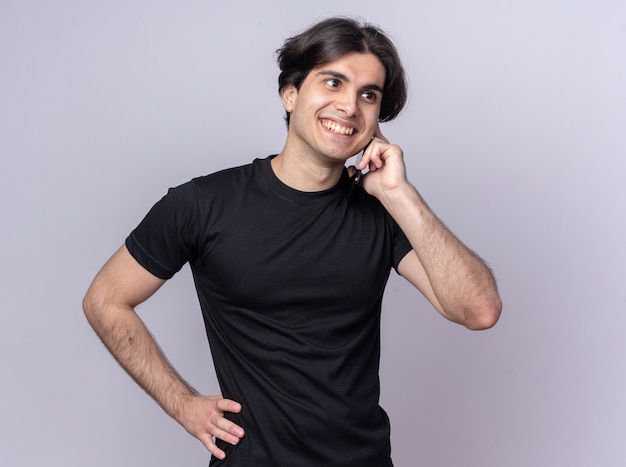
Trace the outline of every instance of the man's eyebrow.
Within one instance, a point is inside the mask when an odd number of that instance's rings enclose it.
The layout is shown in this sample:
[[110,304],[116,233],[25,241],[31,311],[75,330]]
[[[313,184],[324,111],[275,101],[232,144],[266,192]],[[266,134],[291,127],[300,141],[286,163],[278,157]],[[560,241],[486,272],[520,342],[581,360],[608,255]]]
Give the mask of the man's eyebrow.
[[[317,73],[316,76],[330,76],[342,80],[346,82],[350,82],[350,79],[343,73],[331,70],[322,70]],[[377,84],[369,84],[362,87],[365,89],[369,89],[380,92],[383,95],[383,88]]]

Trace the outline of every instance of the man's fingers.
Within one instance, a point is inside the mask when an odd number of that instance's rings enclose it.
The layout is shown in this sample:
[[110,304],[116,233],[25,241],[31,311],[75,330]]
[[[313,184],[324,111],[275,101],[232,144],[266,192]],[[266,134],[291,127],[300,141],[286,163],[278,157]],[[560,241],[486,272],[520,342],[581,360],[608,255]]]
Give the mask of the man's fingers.
[[244,432],[243,428],[228,419],[224,417],[224,413],[240,413],[242,409],[241,403],[227,399],[221,399],[217,401],[215,406],[217,410],[210,421],[212,426],[214,428],[211,432],[212,435],[231,444],[235,444],[244,436]]
[[217,439],[236,446],[244,435],[244,430],[234,423],[220,415],[216,414],[207,427],[204,435],[198,437],[210,453],[214,456],[220,459],[224,459],[226,456],[225,452],[218,447],[215,441]]
[[368,145],[359,164],[363,168],[368,165],[370,171],[375,171],[384,165],[384,159],[383,154],[388,147],[389,141],[382,133],[379,122],[377,125],[372,139]]
[[210,453],[218,459],[225,459],[226,453],[217,446],[216,441],[219,440],[232,445],[237,445],[244,436],[244,429],[232,421],[225,417],[225,413],[240,413],[242,410],[242,405],[235,401],[229,399],[225,399],[221,396],[198,396],[193,400],[196,405],[187,412],[191,415],[184,426],[191,434],[198,438]]
[[382,140],[383,142],[388,143],[389,143],[389,141],[382,133],[380,128],[380,124],[377,124],[376,129],[374,133],[374,138],[378,138]]
[[369,168],[370,171],[374,171],[382,167],[384,162],[382,156],[385,148],[380,145],[386,145],[389,143],[386,143],[380,139],[374,138],[370,144],[367,150],[364,154],[360,165],[364,165],[361,163],[365,162]]
[[212,435],[232,444],[236,444],[245,434],[243,428],[231,421],[227,419],[222,416],[217,416],[215,420],[211,423],[214,428],[212,431]]
[[[233,428],[225,430],[218,427],[215,425],[211,427],[211,435],[218,439],[226,442],[232,445],[237,445],[243,436],[243,431],[238,427]],[[242,434],[240,436],[232,433],[235,432]]]
[[218,447],[214,441],[213,437],[209,436],[204,436],[206,437],[199,438],[202,443],[209,452],[214,456],[219,459],[223,460],[226,456],[225,452]]
[[241,404],[235,401],[228,399],[219,399],[216,403],[216,408],[223,412],[240,413],[242,409]]

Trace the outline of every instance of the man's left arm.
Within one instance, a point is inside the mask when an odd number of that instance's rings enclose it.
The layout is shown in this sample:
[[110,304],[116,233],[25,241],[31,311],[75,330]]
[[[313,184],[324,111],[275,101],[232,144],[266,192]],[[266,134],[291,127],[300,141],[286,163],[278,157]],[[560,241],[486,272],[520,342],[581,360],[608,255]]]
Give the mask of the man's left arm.
[[487,265],[458,239],[437,217],[428,206],[414,186],[408,182],[401,148],[388,142],[379,131],[360,161],[358,170],[369,166],[369,171],[362,179],[364,189],[377,198],[398,224],[407,237],[413,248],[399,263],[398,272],[421,291],[424,295],[443,316],[470,329],[486,329],[494,326],[500,315],[502,305],[493,274]]

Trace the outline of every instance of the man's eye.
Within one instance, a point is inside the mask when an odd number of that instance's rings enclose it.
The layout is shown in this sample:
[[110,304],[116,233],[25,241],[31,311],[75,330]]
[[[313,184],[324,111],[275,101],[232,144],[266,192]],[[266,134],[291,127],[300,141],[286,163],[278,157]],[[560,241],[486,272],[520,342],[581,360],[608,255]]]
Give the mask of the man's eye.
[[335,79],[328,79],[326,82],[326,84],[330,87],[334,88],[339,87],[339,81]]
[[369,92],[369,91],[367,92],[363,92],[361,95],[364,99],[374,101],[376,100],[376,94],[373,92]]

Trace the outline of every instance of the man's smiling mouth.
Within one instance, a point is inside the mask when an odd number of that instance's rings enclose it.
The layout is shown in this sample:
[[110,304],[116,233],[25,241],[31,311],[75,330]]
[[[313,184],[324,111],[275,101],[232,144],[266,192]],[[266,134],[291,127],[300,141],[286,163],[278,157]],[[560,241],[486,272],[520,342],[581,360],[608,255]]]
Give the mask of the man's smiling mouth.
[[348,135],[348,136],[352,135],[355,129],[351,127],[346,127],[338,124],[330,120],[322,120],[321,122],[324,127],[330,131],[336,134],[343,135]]

